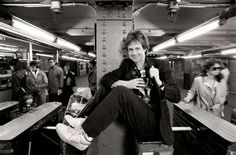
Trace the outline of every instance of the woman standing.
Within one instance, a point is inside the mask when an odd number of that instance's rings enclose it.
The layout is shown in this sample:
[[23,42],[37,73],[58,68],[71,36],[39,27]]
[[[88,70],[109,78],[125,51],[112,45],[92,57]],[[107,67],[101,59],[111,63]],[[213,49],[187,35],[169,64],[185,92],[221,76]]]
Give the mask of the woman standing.
[[194,98],[195,102],[195,103],[198,107],[211,112],[216,115],[220,117],[224,116],[223,112],[223,108],[226,97],[227,92],[226,91],[226,82],[221,73],[222,65],[222,61],[218,59],[210,58],[205,63],[203,67],[202,74],[194,79],[194,81],[191,88],[188,92],[187,96],[183,99],[186,103],[190,103]]

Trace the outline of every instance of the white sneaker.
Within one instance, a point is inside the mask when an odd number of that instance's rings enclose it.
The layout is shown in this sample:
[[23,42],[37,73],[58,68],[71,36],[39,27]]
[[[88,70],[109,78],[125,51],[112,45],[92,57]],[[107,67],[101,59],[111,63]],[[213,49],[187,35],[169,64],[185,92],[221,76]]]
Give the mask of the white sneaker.
[[74,128],[77,130],[81,130],[83,128],[81,126],[86,119],[87,118],[75,118],[70,115],[65,115],[64,117],[67,122]]
[[[59,137],[65,142],[69,144],[82,151],[88,148],[88,147],[91,143],[92,142],[87,139],[86,138],[87,134],[81,129],[82,130],[77,130],[64,124],[60,123],[59,122],[56,126],[56,131]],[[91,136],[90,138],[89,136],[90,140],[92,140]]]

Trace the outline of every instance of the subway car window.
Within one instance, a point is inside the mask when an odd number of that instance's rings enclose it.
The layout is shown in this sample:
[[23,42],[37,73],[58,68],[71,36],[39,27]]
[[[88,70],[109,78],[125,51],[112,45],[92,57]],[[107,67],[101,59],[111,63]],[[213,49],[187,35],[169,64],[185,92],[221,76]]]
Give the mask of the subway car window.
[[204,0],[168,0],[151,1],[141,0],[86,0],[82,1],[74,0],[2,0],[0,4],[0,154],[7,155],[118,155],[195,155],[199,154],[208,155],[236,155],[236,107],[235,103],[236,95],[236,15],[235,1],[229,0]]

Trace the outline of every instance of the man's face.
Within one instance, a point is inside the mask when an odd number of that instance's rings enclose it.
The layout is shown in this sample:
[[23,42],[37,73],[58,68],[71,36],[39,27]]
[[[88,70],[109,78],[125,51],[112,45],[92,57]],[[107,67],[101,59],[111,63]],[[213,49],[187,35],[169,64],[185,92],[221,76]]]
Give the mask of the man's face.
[[128,46],[127,48],[128,50],[128,54],[129,58],[135,62],[135,63],[142,62],[140,61],[145,60],[145,55],[146,49],[143,48],[140,42],[136,41],[135,42],[131,42]]
[[55,65],[55,61],[53,60],[49,60],[48,63],[49,61],[49,66],[52,67]]
[[65,72],[68,72],[68,67],[64,66],[64,68],[63,68]]
[[31,70],[35,72],[36,70],[37,72],[37,67],[35,66],[30,66]]

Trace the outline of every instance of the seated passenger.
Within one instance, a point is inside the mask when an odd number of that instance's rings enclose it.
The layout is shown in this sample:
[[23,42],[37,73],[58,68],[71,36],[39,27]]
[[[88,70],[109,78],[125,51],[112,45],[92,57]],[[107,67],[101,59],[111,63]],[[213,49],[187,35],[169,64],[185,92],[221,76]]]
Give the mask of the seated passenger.
[[[174,78],[168,61],[147,58],[146,55],[149,49],[149,44],[146,36],[141,31],[132,31],[121,41],[124,49],[122,55],[126,54],[127,58],[122,61],[120,67],[117,69],[104,75],[100,82],[100,87],[95,95],[94,106],[91,108],[87,118],[74,118],[68,115],[65,116],[66,121],[71,125],[69,126],[60,123],[56,126],[56,130],[60,138],[65,142],[70,144],[80,150],[85,150],[91,143],[92,139],[96,137],[114,121],[119,117],[129,126],[140,140],[161,140],[164,144],[171,145],[174,140],[170,122],[168,106],[167,107],[166,99],[176,103],[180,101],[180,93]],[[148,78],[140,78],[143,76],[150,77]],[[150,91],[146,91],[149,89],[150,87]]]
[[183,99],[186,103],[190,103],[193,100],[198,107],[211,112],[217,116],[222,117],[224,116],[223,109],[226,98],[227,93],[226,82],[221,73],[222,65],[222,61],[218,59],[210,58],[205,63],[203,67],[202,74],[199,76],[195,78],[191,88],[188,92],[187,96]]

